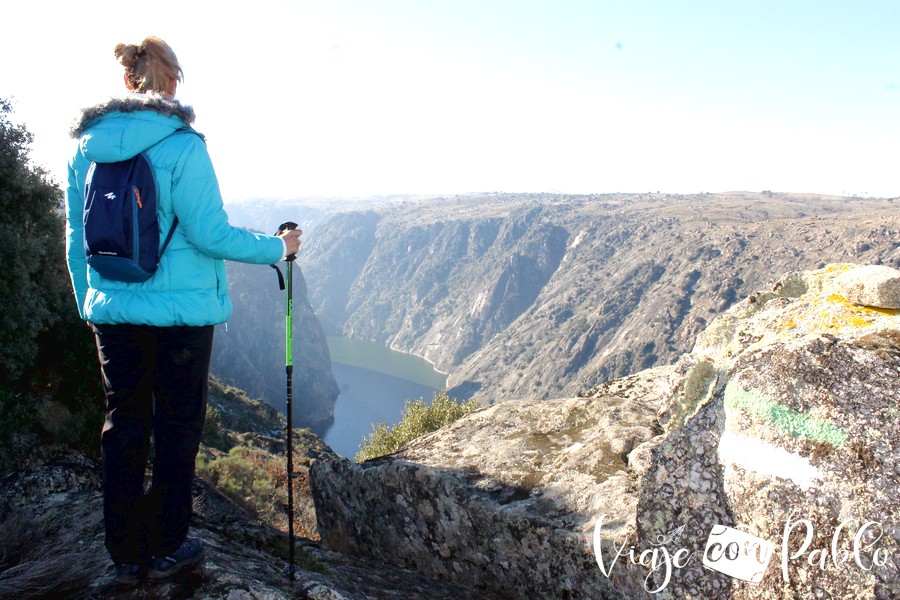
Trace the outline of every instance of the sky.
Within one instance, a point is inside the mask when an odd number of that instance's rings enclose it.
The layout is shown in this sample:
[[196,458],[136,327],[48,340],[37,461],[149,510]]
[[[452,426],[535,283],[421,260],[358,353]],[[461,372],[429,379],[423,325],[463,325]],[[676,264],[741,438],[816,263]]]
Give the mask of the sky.
[[14,119],[35,134],[30,156],[62,183],[73,144],[66,132],[80,109],[123,93],[122,70],[112,54],[116,42],[139,43],[147,34],[164,38],[176,52],[186,75],[176,97],[196,110],[196,128],[205,134],[225,201],[253,198],[357,197],[394,194],[442,195],[481,192],[554,192],[561,193],[770,191],[900,197],[897,148],[900,122],[900,1],[804,0],[302,0],[106,2],[50,2],[31,0],[4,5],[0,54],[0,97],[13,99]]

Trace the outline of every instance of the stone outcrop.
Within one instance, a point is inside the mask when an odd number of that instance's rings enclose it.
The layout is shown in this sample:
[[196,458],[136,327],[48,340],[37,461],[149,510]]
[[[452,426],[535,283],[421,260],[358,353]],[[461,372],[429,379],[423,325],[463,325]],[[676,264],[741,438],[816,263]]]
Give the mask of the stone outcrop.
[[839,276],[835,282],[843,296],[853,303],[876,308],[895,309],[900,309],[900,271],[884,265],[866,265],[851,270]]
[[521,597],[531,597],[539,590],[548,597],[565,597],[565,593],[605,598],[616,589],[598,570],[590,552],[590,534],[595,515],[609,512],[617,523],[627,522],[636,509],[637,495],[621,495],[636,482],[627,467],[627,455],[637,445],[653,439],[657,407],[670,389],[671,369],[662,368],[617,382],[610,394],[565,400],[502,403],[478,412],[412,444],[398,455],[358,465],[346,460],[320,461],[311,467],[320,533],[326,546],[348,554],[373,556],[455,581],[470,581]]
[[900,397],[900,311],[852,303],[846,282],[855,265],[836,264],[814,271],[787,274],[770,290],[753,294],[721,315],[698,337],[692,351],[670,367],[659,367],[603,384],[576,398],[501,403],[478,411],[392,455],[357,465],[339,457],[313,462],[310,473],[322,544],[340,552],[381,560],[508,597],[587,598],[709,598],[838,597],[892,598],[900,596]]

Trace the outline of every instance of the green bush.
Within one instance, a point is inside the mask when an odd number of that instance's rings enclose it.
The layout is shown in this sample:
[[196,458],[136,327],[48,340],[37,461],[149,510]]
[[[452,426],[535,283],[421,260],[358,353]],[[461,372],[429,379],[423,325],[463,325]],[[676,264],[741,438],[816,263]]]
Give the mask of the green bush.
[[45,170],[32,164],[28,155],[33,136],[23,126],[11,122],[12,104],[0,98],[0,301],[3,307],[3,317],[0,323],[0,374],[5,379],[19,379],[33,362],[39,351],[37,336],[59,320],[54,300],[54,291],[68,286],[68,277],[65,266],[64,223],[62,216],[62,192]]
[[228,451],[231,447],[229,438],[226,431],[222,424],[222,411],[218,408],[212,406],[208,406],[205,421],[204,419],[203,431],[201,440],[203,444],[217,449],[223,451]]
[[357,463],[392,453],[405,446],[414,439],[443,427],[476,410],[478,406],[474,398],[461,403],[448,396],[445,389],[435,393],[430,405],[421,398],[413,401],[407,400],[399,423],[392,427],[382,423],[373,426],[373,432],[365,438],[356,457]]
[[246,508],[257,514],[265,511],[274,501],[276,494],[276,481],[270,465],[273,456],[261,450],[245,446],[236,446],[230,450],[228,454],[208,461],[202,454],[198,455],[197,472],[214,482],[218,489]]
[[[238,443],[226,453],[203,445],[196,459],[196,473],[209,484],[259,519],[264,524],[285,533],[288,529],[287,500],[287,476],[285,456],[272,453],[274,449],[266,447],[266,439],[237,435],[232,440]],[[298,455],[295,449],[293,480],[294,502],[294,528],[299,536],[318,540],[315,512],[312,501],[307,468],[308,458]],[[261,441],[265,447],[257,446]]]
[[3,308],[0,320],[0,471],[13,467],[36,443],[47,442],[69,445],[95,458],[98,454],[103,410],[103,397],[92,334],[78,315],[66,266],[62,190],[43,168],[32,164],[29,153],[32,136],[24,126],[13,122],[11,102],[0,97],[0,304]]

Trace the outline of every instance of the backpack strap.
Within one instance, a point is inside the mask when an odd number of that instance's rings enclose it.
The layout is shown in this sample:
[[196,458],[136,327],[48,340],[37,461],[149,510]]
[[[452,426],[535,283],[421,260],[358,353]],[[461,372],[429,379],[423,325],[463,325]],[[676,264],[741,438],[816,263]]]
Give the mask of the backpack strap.
[[176,215],[170,228],[163,244],[160,249],[158,257],[160,259],[168,246],[174,234],[176,228],[178,224],[178,218]]

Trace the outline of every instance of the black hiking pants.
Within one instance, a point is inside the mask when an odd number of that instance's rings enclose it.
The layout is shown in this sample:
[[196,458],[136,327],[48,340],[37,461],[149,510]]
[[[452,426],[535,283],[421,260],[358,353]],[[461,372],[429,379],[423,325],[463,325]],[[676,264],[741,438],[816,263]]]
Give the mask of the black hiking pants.
[[[156,327],[137,325],[95,325],[94,329],[107,403],[105,423],[101,435],[105,534],[106,546],[114,562],[141,564],[153,557],[169,554],[178,548],[187,536],[192,510],[191,488],[207,405],[208,375],[214,327]],[[154,452],[152,482],[146,494],[144,483],[152,431]]]

